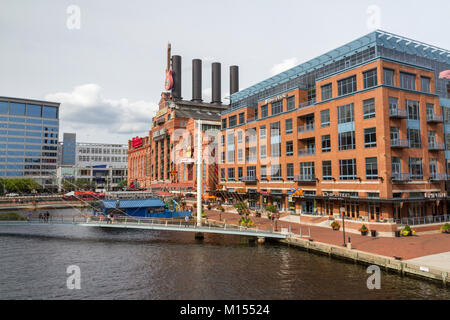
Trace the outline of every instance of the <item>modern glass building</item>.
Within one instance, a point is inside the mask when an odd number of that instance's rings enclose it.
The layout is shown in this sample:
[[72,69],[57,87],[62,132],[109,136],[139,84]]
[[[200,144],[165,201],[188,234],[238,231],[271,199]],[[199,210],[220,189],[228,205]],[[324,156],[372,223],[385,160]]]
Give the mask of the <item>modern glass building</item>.
[[56,174],[58,153],[59,113],[60,104],[53,102],[16,98],[4,97],[0,97],[0,177],[5,178],[33,178],[43,187],[47,189],[53,189],[56,185]]

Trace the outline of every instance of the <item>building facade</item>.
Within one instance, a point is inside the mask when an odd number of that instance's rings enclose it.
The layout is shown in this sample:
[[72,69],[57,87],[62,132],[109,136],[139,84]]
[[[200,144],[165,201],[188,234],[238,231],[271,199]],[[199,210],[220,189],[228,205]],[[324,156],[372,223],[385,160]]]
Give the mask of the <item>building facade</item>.
[[232,95],[230,108],[222,113],[219,141],[219,168],[220,184],[216,194],[224,199],[237,198],[246,200],[251,207],[261,207],[268,204],[276,205],[280,210],[307,216],[324,216],[343,215],[354,220],[395,222],[405,218],[419,218],[447,214],[447,194],[446,187],[450,149],[450,120],[449,115],[450,81],[438,77],[439,73],[450,68],[450,51],[381,31],[375,31],[348,44]]
[[52,189],[56,188],[56,179],[58,152],[59,116],[59,110],[60,104],[53,102],[18,98],[0,97],[0,177],[5,178],[31,178],[35,180],[45,189]]
[[128,150],[127,145],[119,144],[91,143],[76,142],[76,133],[64,133],[64,139],[59,148],[61,162],[58,168],[58,183],[60,190],[64,180],[73,181],[80,179],[84,179],[94,184],[97,189],[109,191],[114,190],[120,190],[119,182],[127,180]]

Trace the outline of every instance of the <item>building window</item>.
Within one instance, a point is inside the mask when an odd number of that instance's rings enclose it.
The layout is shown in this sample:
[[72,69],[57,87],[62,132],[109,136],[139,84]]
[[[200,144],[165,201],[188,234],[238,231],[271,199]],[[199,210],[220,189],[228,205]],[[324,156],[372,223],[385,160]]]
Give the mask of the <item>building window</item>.
[[353,103],[342,106],[339,106],[338,109],[338,124],[353,122],[354,120],[354,112]]
[[235,179],[235,169],[233,168],[228,168],[228,181],[234,181]]
[[282,180],[281,179],[281,164],[274,164],[272,165],[271,166],[271,180],[276,181]]
[[243,149],[238,149],[237,161],[239,162],[243,162]]
[[327,110],[322,110],[320,113],[321,123],[321,127],[326,127],[330,126],[330,114],[329,109],[325,109]]
[[245,122],[245,113],[243,112],[244,113],[239,113],[239,124],[244,124]]
[[302,177],[310,180],[315,177],[315,169],[314,162],[304,162],[300,163],[300,174]]
[[222,164],[225,163],[225,152],[221,152],[221,162]]
[[356,76],[351,76],[351,77],[344,79],[338,81],[338,96],[349,94],[357,90],[356,81]]
[[325,100],[331,99],[332,97],[332,84],[330,83],[331,84],[324,85],[321,87],[322,95],[322,101]]
[[331,150],[331,142],[330,135],[326,135],[322,136],[322,149],[321,149],[323,153],[332,151]]
[[407,109],[408,117],[409,120],[418,120],[420,119],[419,112],[419,102],[410,100],[406,100]]
[[291,96],[286,99],[287,103],[287,111],[289,111],[295,109],[295,97],[293,96]]
[[368,71],[364,72],[363,73],[363,82],[364,88],[369,88],[377,85],[377,68]]
[[264,164],[262,167],[261,165],[261,180],[262,180],[266,181],[267,179],[267,168]]
[[394,70],[385,68],[384,70],[383,68],[383,72],[384,84],[387,85],[394,86]]
[[429,103],[426,103],[426,109],[427,119],[429,118],[433,118],[434,116],[434,105]]
[[237,143],[242,143],[243,141],[243,135],[241,130],[240,129],[237,133]]
[[375,102],[373,98],[372,99],[364,100],[363,103],[363,119],[375,118]]
[[286,173],[286,178],[289,182],[290,181],[294,180],[294,167],[293,163],[287,163],[286,167],[287,175]]
[[[226,181],[225,172],[225,168],[221,168],[221,181]],[[184,165],[184,180],[186,180],[186,168]]]
[[238,181],[241,181],[243,176],[243,169],[242,167],[238,167]]
[[221,146],[225,146],[225,135],[221,135]]
[[372,128],[368,128],[364,129],[364,143],[365,148],[375,148],[376,146],[376,127]]
[[365,158],[366,170],[366,179],[369,180],[374,180],[378,179],[377,160],[377,158],[375,157]]
[[342,159],[344,160],[339,160],[340,180],[352,180],[356,179],[357,175],[356,168],[356,159]]
[[412,129],[408,128],[407,131],[408,139],[410,148],[421,148],[421,143],[420,130],[416,129]]
[[293,132],[292,125],[293,122],[292,119],[286,119],[285,122],[285,126],[286,134],[292,133]]
[[400,72],[400,87],[404,89],[415,90],[415,75],[413,74],[402,72]]
[[430,90],[430,78],[428,77],[421,76],[421,91],[424,92],[428,92],[429,94]]
[[332,169],[331,160],[326,160],[328,161],[322,161],[322,179],[325,180],[332,180]]
[[291,141],[287,141],[286,144],[286,155],[288,156],[292,156],[293,154],[293,142]]
[[423,178],[422,162],[422,158],[409,158],[409,166],[410,178],[414,180],[422,180]]
[[232,116],[230,116],[229,119],[229,126],[230,128],[237,125],[237,122],[236,115]]
[[261,105],[261,118],[264,118],[268,116],[268,107],[267,105],[263,105],[262,107]]
[[339,145],[339,149],[340,151],[345,150],[355,149],[355,132],[353,131],[349,131],[347,132],[339,133],[338,135]]
[[260,148],[260,157],[261,159],[265,159],[267,154],[266,145],[261,145]]
[[270,130],[271,138],[270,136],[271,142],[271,157],[280,157],[281,155],[281,151],[280,122],[270,123]]
[[266,137],[266,126],[264,125],[265,126],[261,126],[260,129],[260,139],[265,139]]
[[247,176],[250,177],[256,177],[256,166],[248,166],[247,169]]
[[282,113],[283,109],[282,111],[282,100],[279,101],[275,102],[274,101],[271,105],[271,109],[272,113],[270,114],[274,115]]

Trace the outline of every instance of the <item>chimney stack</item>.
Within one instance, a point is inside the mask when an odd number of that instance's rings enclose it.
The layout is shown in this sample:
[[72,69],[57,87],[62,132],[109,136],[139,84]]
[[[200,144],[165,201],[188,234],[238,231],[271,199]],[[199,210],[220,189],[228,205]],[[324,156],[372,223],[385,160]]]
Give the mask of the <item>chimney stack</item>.
[[230,67],[230,95],[231,95],[239,91],[239,67],[235,65],[231,66]]
[[202,61],[199,59],[193,59],[192,62],[192,101],[197,102],[202,102]]
[[178,99],[182,99],[181,92],[182,92],[181,75],[181,67],[182,69],[181,62],[181,56],[177,55],[173,55],[175,56],[172,56],[172,73],[174,84],[173,83],[172,94],[173,98]]
[[217,62],[213,62],[215,63],[212,63],[212,99],[211,103],[218,104],[222,104],[221,97],[221,64]]

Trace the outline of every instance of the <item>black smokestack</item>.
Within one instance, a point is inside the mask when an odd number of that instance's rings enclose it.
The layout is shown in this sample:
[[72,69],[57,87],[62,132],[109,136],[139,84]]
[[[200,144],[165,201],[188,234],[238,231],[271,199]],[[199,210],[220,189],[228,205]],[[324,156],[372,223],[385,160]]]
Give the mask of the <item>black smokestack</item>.
[[239,91],[239,67],[235,65],[234,66],[230,66],[230,95],[231,95]]
[[202,102],[202,61],[199,59],[193,59],[192,62],[192,101],[198,102]]
[[215,63],[212,63],[212,99],[211,103],[221,104],[221,64],[217,62],[213,62]]
[[181,56],[177,55],[173,55],[175,56],[172,56],[172,69],[173,75],[172,73],[174,83],[173,85],[172,92],[172,96],[176,99],[182,99],[181,92],[182,92],[181,75]]

